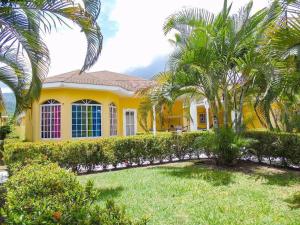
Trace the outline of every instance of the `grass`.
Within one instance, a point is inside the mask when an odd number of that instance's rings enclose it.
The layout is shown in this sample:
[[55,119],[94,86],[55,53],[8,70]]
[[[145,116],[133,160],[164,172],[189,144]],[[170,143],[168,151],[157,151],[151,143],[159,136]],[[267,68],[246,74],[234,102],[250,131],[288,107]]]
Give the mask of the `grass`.
[[300,207],[299,203],[300,183],[300,172],[294,172],[260,166],[253,164],[247,164],[235,169],[221,169],[211,165],[195,162],[183,162],[153,167],[132,169],[105,173],[81,176],[77,178],[83,183],[90,179],[94,180],[96,186],[101,190],[102,196],[100,204],[104,204],[106,200],[113,199],[118,203],[125,206],[128,214],[135,218],[146,216],[150,218],[150,224],[208,224],[212,225],[247,224],[289,224],[300,225]]

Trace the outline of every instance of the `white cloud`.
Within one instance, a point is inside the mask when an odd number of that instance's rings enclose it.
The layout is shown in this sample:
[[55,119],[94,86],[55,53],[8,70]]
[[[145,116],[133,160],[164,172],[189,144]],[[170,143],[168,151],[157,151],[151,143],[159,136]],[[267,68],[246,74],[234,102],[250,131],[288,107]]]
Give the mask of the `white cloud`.
[[[108,39],[104,39],[103,51],[99,60],[91,70],[93,71],[106,69],[118,72],[123,72],[132,68],[148,66],[156,57],[167,54],[172,50],[167,38],[163,35],[162,28],[165,19],[172,13],[179,10],[183,7],[199,7],[208,9],[209,11],[216,12],[220,11],[223,5],[223,0],[130,0],[117,0],[110,16],[110,20],[115,21],[118,25],[118,30],[114,37]],[[74,30],[61,32],[52,34],[47,39],[51,54],[52,60],[50,75],[61,73],[76,69],[80,69],[84,60],[86,44],[83,34],[79,34],[79,28]],[[268,0],[254,0],[254,9],[255,11],[267,5]],[[235,0],[233,3],[233,12],[236,12],[240,7],[248,2],[248,0]]]

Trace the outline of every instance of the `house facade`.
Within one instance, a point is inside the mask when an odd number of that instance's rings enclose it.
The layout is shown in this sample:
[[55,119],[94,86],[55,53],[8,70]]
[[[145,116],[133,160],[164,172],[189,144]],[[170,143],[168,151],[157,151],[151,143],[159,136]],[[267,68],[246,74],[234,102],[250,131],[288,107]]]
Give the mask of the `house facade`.
[[[30,109],[24,114],[19,127],[20,136],[27,141],[67,140],[116,136],[128,136],[140,133],[145,132],[143,128],[139,122],[140,118],[138,111],[142,99],[136,95],[136,91],[154,84],[151,81],[136,77],[105,71],[79,74],[79,70],[47,78],[43,84],[41,95],[38,101],[35,101]],[[154,132],[158,131],[177,130],[189,130],[210,129],[212,125],[212,118],[209,106],[205,101],[195,101],[186,109],[182,101],[178,100],[171,109],[164,106],[160,115],[153,114],[147,118],[150,130]],[[185,114],[186,110],[189,111],[192,119],[186,119]],[[258,128],[257,121],[253,128]]]

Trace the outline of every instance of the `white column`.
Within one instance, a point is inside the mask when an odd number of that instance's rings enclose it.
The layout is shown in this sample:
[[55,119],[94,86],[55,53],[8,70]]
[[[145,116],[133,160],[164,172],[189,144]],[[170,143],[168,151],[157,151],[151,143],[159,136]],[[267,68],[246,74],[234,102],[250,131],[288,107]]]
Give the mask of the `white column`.
[[156,105],[153,105],[152,109],[153,111],[153,135],[155,136],[157,132],[156,129]]
[[191,103],[190,108],[190,114],[191,118],[190,123],[190,130],[192,131],[196,131],[198,130],[197,125],[198,125],[197,112],[197,105],[196,101],[193,100]]
[[209,105],[207,105],[209,104],[205,105],[206,113],[206,119],[207,131],[209,131],[210,127],[210,118],[209,109]]
[[204,100],[204,104],[206,111],[206,126],[207,132],[210,128],[210,124],[209,115],[210,117],[209,111],[209,107],[210,109],[209,104],[207,99]]

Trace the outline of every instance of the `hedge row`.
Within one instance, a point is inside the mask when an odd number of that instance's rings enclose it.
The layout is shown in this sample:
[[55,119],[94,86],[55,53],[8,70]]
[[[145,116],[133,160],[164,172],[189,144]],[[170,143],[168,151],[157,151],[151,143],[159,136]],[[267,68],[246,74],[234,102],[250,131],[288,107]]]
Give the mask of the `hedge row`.
[[[171,161],[175,158],[182,159],[188,155],[200,156],[201,153],[209,153],[213,154],[210,149],[198,149],[194,142],[199,137],[205,138],[205,132],[190,132],[192,133],[174,134],[160,134],[156,136],[150,135],[144,135],[129,137],[124,137],[104,138],[91,140],[52,142],[44,142],[38,143],[13,141],[7,140],[4,146],[4,160],[8,167],[11,171],[18,170],[28,164],[49,161],[58,163],[61,167],[70,168],[76,172],[81,172],[82,169],[90,171],[101,165],[104,169],[109,165],[115,166],[119,163],[125,163],[129,166],[134,164],[141,165],[147,161],[151,164],[155,162],[161,162],[166,159]],[[244,148],[242,152],[251,157],[257,157],[259,161],[266,159],[271,161],[281,159],[283,166],[292,165],[300,166],[300,136],[296,134],[281,133],[263,132],[254,131],[245,133],[245,137],[257,140],[246,152]]]
[[279,133],[264,131],[253,131],[251,132],[246,132],[245,135],[247,138],[251,138],[257,141],[256,143],[252,144],[252,148],[248,151],[248,155],[257,157],[258,161],[261,162],[265,159],[268,159],[272,164],[272,161],[276,161],[281,160],[282,166],[300,166],[300,134],[284,133]]
[[196,132],[192,133],[184,133],[179,135],[175,134],[161,134],[156,136],[150,135],[144,135],[129,137],[104,138],[92,140],[77,140],[57,142],[42,142],[38,143],[26,142],[19,142],[8,140],[4,146],[4,160],[11,171],[20,169],[26,165],[36,162],[50,161],[58,163],[61,167],[70,168],[74,171],[78,172],[82,169],[88,170],[92,170],[97,166],[103,166],[104,168],[108,165],[112,165],[116,166],[119,163],[127,163],[127,165],[137,164],[140,165],[147,161],[151,163],[167,159],[172,160],[174,157],[182,159],[187,155],[196,154],[201,154],[197,150],[193,148],[195,139],[204,133],[202,132]]

